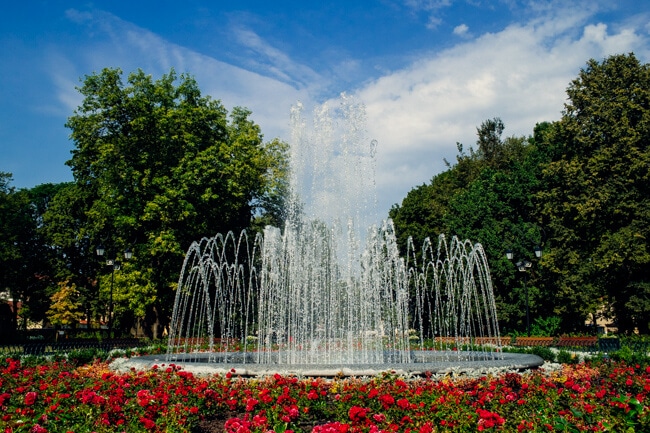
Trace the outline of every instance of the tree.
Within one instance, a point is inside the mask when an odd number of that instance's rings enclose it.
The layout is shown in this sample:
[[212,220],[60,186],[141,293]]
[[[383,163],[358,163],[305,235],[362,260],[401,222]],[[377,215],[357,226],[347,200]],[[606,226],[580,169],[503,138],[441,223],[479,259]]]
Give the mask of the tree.
[[605,304],[612,304],[621,331],[630,332],[635,328],[647,333],[650,328],[650,287],[648,239],[650,235],[650,176],[648,170],[650,159],[650,68],[639,62],[633,54],[612,56],[599,63],[592,58],[567,89],[568,100],[562,119],[543,133],[543,141],[552,160],[543,169],[544,190],[538,193],[543,217],[549,227],[554,250],[545,259],[557,283],[558,312],[577,325]]
[[99,295],[98,273],[104,270],[104,262],[95,256],[95,248],[99,245],[94,243],[90,237],[81,235],[85,228],[88,219],[86,213],[87,206],[91,201],[90,191],[81,187],[75,183],[59,184],[54,196],[48,200],[48,205],[43,216],[42,231],[46,247],[42,251],[51,254],[51,281],[56,282],[67,281],[74,285],[87,321],[90,325],[99,323],[100,317],[100,306],[106,304],[107,298],[102,299]]
[[[411,235],[417,244],[427,237],[434,237],[441,233],[482,243],[488,257],[493,279],[499,317],[502,329],[510,331],[525,327],[525,297],[523,293],[523,279],[518,277],[516,267],[505,258],[505,249],[510,248],[523,258],[532,255],[533,246],[541,243],[541,229],[537,226],[534,197],[539,187],[539,163],[546,156],[539,152],[532,138],[518,137],[501,138],[506,125],[498,118],[484,121],[477,130],[477,152],[470,148],[468,153],[464,152],[462,146],[458,145],[459,154],[455,165],[448,164],[449,169],[433,178],[430,184],[414,188],[403,201],[401,207],[395,206],[390,215],[394,220],[402,253],[406,251],[406,239]],[[531,294],[531,310],[535,315],[546,314],[542,304],[540,273],[534,273],[529,280],[529,290]]]
[[59,288],[51,297],[51,304],[47,314],[48,319],[53,325],[62,326],[74,326],[83,318],[82,305],[79,299],[79,294],[76,290],[76,285],[67,281],[59,283]]
[[500,117],[484,121],[477,130],[478,140],[477,139],[478,150],[483,160],[490,166],[496,166],[500,165],[505,157],[503,149],[504,147],[501,136],[505,127]]
[[[90,263],[94,248],[101,243],[107,245],[113,256],[127,247],[133,249],[133,259],[115,279],[115,313],[126,312],[127,299],[141,299],[144,304],[137,314],[133,323],[115,318],[124,331],[139,325],[148,335],[159,336],[172,308],[173,295],[184,253],[193,241],[218,232],[239,231],[250,226],[252,217],[265,215],[267,204],[277,203],[282,191],[282,182],[274,177],[283,175],[287,146],[276,140],[265,144],[259,126],[250,120],[250,111],[236,107],[229,115],[220,102],[202,95],[195,80],[186,74],[178,75],[172,70],[155,81],[141,70],[129,75],[124,85],[120,69],[104,69],[101,73],[86,76],[79,90],[85,99],[66,123],[76,147],[68,164],[72,168],[75,186],[62,192],[55,200],[48,218],[66,229],[56,245],[60,248],[76,248],[76,254]],[[79,210],[66,209],[71,199]],[[279,215],[283,210],[277,205],[272,211]]]
[[0,173],[0,291],[7,293],[13,301],[13,326],[18,326],[19,302],[22,306],[21,316],[24,320],[38,315],[39,308],[35,307],[42,301],[42,281],[45,273],[44,266],[44,259],[41,254],[42,248],[37,229],[38,214],[28,191],[23,189],[19,190],[9,186],[11,181],[11,173]]
[[452,165],[445,160],[448,169],[432,178],[429,184],[424,184],[411,190],[400,205],[394,205],[389,212],[389,216],[394,222],[399,246],[402,253],[406,252],[408,237],[412,238],[415,246],[419,247],[427,237],[434,238],[443,233],[449,233],[444,218],[449,211],[449,202],[455,195],[464,190],[480,173],[484,166],[479,154],[470,147],[469,154],[465,152],[462,144],[457,143],[458,154],[456,164]]
[[[524,293],[524,278],[504,255],[507,249],[512,250],[517,259],[533,260],[533,247],[542,243],[543,228],[538,225],[534,196],[540,187],[539,176],[539,165],[541,156],[532,138],[518,137],[499,138],[504,126],[499,119],[484,123],[479,130],[479,143],[487,141],[482,132],[486,130],[491,137],[492,159],[487,161],[479,176],[465,188],[451,198],[448,211],[443,217],[449,233],[481,243],[488,257],[490,266],[501,327],[505,332],[525,328],[526,297]],[[541,290],[540,276],[544,274],[537,263],[534,270],[526,275],[531,317],[548,314],[542,305],[544,296]],[[493,133],[493,128],[484,128],[487,123],[499,125],[497,137]]]

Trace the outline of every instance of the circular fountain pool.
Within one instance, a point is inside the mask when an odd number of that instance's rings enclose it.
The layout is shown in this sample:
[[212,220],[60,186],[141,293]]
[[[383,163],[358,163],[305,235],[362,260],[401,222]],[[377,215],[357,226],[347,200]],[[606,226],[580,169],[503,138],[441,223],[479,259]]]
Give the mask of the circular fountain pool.
[[256,363],[252,354],[236,352],[176,354],[169,359],[164,355],[150,355],[114,361],[112,367],[118,371],[133,368],[140,370],[150,369],[155,365],[159,366],[173,364],[181,367],[185,371],[205,375],[230,373],[237,376],[263,376],[276,374],[315,377],[358,376],[373,376],[386,372],[392,372],[400,375],[455,374],[464,374],[472,372],[486,373],[492,370],[523,370],[537,368],[545,362],[538,356],[530,354],[472,351],[411,351],[412,362],[390,362],[371,364],[350,364],[346,363],[326,364],[302,364]]

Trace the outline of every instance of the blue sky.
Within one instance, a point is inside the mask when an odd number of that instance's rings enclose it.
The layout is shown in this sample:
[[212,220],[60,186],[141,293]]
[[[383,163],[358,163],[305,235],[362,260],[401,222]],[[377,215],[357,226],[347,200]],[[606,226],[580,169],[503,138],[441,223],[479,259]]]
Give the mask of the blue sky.
[[369,137],[378,141],[376,173],[380,212],[384,215],[393,203],[400,202],[410,189],[429,180],[445,168],[443,158],[454,161],[457,141],[471,146],[476,140],[476,127],[487,118],[500,117],[506,125],[505,135],[530,135],[536,122],[559,120],[566,98],[565,89],[590,57],[600,60],[612,54],[634,52],[644,64],[650,61],[650,2],[643,0],[577,0],[555,1],[418,0],[250,1],[242,0],[130,1],[29,1],[5,4],[0,19],[0,151],[0,171],[13,173],[13,185],[20,188],[73,179],[65,163],[73,146],[64,123],[82,100],[75,89],[82,77],[107,67],[120,67],[126,74],[140,68],[157,78],[171,68],[194,75],[203,93],[222,101],[228,110],[235,106],[249,107],[267,139],[278,138],[289,141],[289,111],[298,100],[309,108],[336,98],[342,91],[355,96],[366,105]]

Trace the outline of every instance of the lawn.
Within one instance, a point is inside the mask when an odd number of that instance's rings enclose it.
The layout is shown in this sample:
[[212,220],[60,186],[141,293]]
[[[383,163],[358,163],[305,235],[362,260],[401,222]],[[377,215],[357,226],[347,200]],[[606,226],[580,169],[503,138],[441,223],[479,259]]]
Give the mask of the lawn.
[[10,358],[0,362],[0,432],[213,432],[313,432],[317,433],[360,432],[460,432],[489,431],[510,432],[587,431],[650,432],[650,417],[647,397],[650,392],[650,367],[600,359],[581,364],[565,365],[559,370],[546,372],[542,369],[521,374],[511,373],[479,378],[441,377],[406,378],[388,374],[371,378],[303,378],[276,376],[252,379],[224,376],[198,377],[173,365],[161,365],[150,371],[113,372],[105,361],[82,365],[66,361],[19,360]]

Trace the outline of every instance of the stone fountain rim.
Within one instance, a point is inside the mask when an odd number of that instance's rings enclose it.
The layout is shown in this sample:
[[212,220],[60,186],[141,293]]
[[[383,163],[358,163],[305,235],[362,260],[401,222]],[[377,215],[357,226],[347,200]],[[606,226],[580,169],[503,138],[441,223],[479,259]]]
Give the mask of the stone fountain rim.
[[[249,377],[268,376],[279,374],[284,376],[333,377],[347,376],[351,377],[376,376],[385,373],[414,376],[437,375],[457,375],[472,374],[497,370],[523,371],[538,368],[544,364],[544,360],[537,355],[505,352],[494,352],[489,354],[495,359],[471,360],[437,360],[433,362],[364,364],[266,364],[246,363],[185,361],[179,358],[196,358],[197,354],[175,354],[176,359],[169,361],[166,354],[150,355],[115,360],[111,364],[111,368],[116,371],[141,370],[152,370],[155,365],[159,368],[173,364],[188,372],[199,375],[224,375],[229,373],[235,376]],[[453,352],[455,356],[474,355],[479,352],[465,351]],[[414,351],[423,356],[433,352],[439,358],[441,352],[429,351]],[[486,356],[483,351],[480,356]]]

